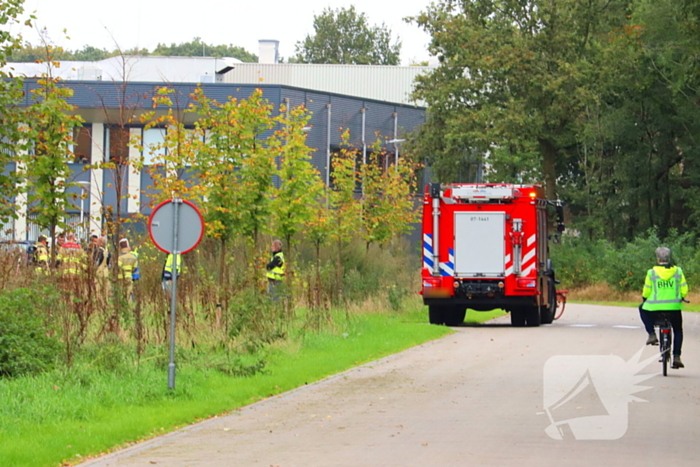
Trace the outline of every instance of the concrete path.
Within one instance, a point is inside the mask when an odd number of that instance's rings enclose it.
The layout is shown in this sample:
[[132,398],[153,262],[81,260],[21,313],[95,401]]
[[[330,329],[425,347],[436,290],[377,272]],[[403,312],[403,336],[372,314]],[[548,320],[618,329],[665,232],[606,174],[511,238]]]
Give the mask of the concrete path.
[[[654,353],[659,347],[643,347],[646,337],[635,309],[569,304],[563,317],[552,325],[538,328],[511,328],[507,315],[488,324],[455,328],[455,334],[244,408],[229,415],[207,421],[83,464],[87,466],[260,466],[267,467],[416,466],[577,466],[630,465],[697,466],[700,462],[700,313],[684,313],[685,327],[684,361],[687,369],[674,370],[664,379]],[[637,351],[641,360],[650,360],[649,365],[633,365]],[[635,383],[648,388],[629,396]],[[635,397],[648,402],[629,401]]]

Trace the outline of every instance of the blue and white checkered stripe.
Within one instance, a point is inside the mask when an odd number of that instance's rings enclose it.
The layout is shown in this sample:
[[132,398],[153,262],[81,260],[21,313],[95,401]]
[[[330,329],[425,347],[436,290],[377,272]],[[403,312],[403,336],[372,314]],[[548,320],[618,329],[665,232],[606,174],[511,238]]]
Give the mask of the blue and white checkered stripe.
[[442,276],[454,276],[454,262],[455,258],[454,255],[454,251],[453,247],[448,249],[449,257],[449,262],[440,263],[440,267]]
[[[423,239],[423,268],[433,269],[433,249],[432,234],[424,234]],[[449,256],[449,262],[440,263],[441,276],[454,276],[454,248],[448,248]]]
[[432,234],[424,234],[423,239],[423,267],[425,268],[432,269],[434,264],[432,257],[433,253],[432,238]]

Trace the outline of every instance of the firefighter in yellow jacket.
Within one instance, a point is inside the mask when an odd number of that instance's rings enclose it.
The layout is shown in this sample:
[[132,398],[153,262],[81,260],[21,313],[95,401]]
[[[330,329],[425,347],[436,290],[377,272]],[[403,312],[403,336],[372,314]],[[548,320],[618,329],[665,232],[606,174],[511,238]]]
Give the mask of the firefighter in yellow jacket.
[[34,246],[35,249],[32,260],[35,266],[37,271],[41,271],[47,273],[49,269],[49,251],[47,243],[47,237],[44,235],[40,235],[37,240],[37,242]]
[[138,259],[131,250],[130,248],[128,239],[122,238],[119,242],[120,253],[118,257],[119,279],[124,292],[130,302],[134,302],[133,291],[133,272],[138,266]]
[[58,251],[56,263],[62,277],[68,279],[77,278],[84,268],[86,264],[86,253],[82,248],[75,240],[75,234],[68,231],[65,235],[65,242],[62,243]]

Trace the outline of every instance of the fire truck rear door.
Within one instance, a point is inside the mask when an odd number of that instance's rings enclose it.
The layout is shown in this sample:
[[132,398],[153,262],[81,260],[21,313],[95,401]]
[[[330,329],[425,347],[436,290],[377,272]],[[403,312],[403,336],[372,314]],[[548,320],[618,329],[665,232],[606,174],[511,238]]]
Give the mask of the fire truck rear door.
[[505,212],[457,212],[455,216],[455,240],[454,244],[455,250],[454,257],[455,277],[503,277],[505,272]]

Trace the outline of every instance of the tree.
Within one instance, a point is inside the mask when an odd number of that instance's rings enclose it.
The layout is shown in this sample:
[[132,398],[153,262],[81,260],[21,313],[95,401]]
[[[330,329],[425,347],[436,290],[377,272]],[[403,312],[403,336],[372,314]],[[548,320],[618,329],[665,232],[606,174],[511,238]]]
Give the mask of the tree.
[[339,64],[399,65],[401,43],[398,39],[392,44],[391,31],[384,23],[380,26],[370,26],[365,13],[358,13],[353,5],[348,8],[340,8],[336,10],[325,8],[321,14],[314,16],[314,35],[307,35],[305,39],[297,43],[295,61],[303,63]]
[[350,133],[346,129],[341,135],[341,150],[333,156],[332,162],[331,185],[328,189],[329,228],[328,233],[330,239],[336,241],[336,277],[337,289],[342,295],[343,264],[342,259],[343,245],[356,235],[361,225],[361,204],[355,200],[355,190],[358,180],[358,174],[356,170],[356,163],[358,151],[349,144]]
[[258,62],[258,57],[241,47],[232,45],[212,45],[204,43],[200,37],[196,37],[191,41],[178,44],[172,43],[169,45],[159,43],[152,52],[151,55],[174,56],[205,56],[221,58],[226,57],[230,57],[238,59],[244,62]]
[[[22,100],[22,80],[2,70],[11,55],[19,46],[21,38],[11,35],[12,26],[18,23],[18,18],[23,12],[23,0],[8,0],[0,3],[0,110],[0,163],[0,167],[6,167],[15,160],[15,154],[28,148],[27,142],[20,130],[20,126],[23,120],[23,112],[19,105]],[[15,197],[19,192],[17,172],[1,171],[0,178],[0,223],[4,223],[12,218],[16,218],[16,207],[9,200]]]
[[276,155],[278,162],[277,174],[279,186],[273,190],[271,205],[273,232],[285,239],[285,246],[291,258],[293,237],[308,223],[313,214],[313,205],[323,196],[323,183],[318,172],[311,164],[311,149],[306,144],[306,135],[304,128],[311,117],[307,109],[302,106],[290,109],[283,105],[278,120],[280,126],[271,142],[273,151]]
[[406,155],[384,170],[380,162],[380,155],[387,157],[381,150],[382,141],[378,139],[373,145],[367,163],[362,165],[361,172],[363,191],[361,200],[362,208],[362,233],[368,251],[372,242],[384,246],[393,239],[410,231],[413,224],[419,221],[419,213],[414,195],[416,191],[416,164]]
[[162,132],[162,142],[145,145],[140,134],[131,143],[142,153],[139,167],[143,169],[146,156],[151,160],[149,174],[153,181],[153,185],[148,188],[153,190],[152,200],[157,203],[176,197],[197,202],[207,190],[197,178],[195,169],[197,156],[203,149],[205,130],[197,123],[194,128],[186,128],[184,122],[184,113],[194,113],[194,108],[181,108],[173,97],[175,92],[172,88],[162,87],[157,89],[152,98],[153,108],[167,106],[166,114],[160,114],[155,110],[144,113],[140,118],[145,131],[153,129]]
[[[74,157],[71,150],[73,129],[83,121],[79,116],[70,114],[76,107],[67,103],[67,99],[73,95],[72,89],[61,87],[58,79],[50,75],[53,64],[49,64],[49,73],[38,80],[39,87],[32,91],[34,101],[28,109],[27,116],[30,123],[26,128],[26,138],[34,144],[33,154],[26,156],[22,175],[25,177],[29,212],[35,214],[34,222],[41,227],[48,229],[52,242],[55,246],[56,227],[67,228],[64,215],[72,206],[72,196],[65,189],[75,185],[70,179],[72,172],[68,164]],[[51,54],[51,47],[47,45],[47,55]],[[52,249],[52,255],[56,255],[56,249]]]
[[[276,122],[272,115],[272,105],[262,97],[263,93],[257,88],[248,99],[231,98],[222,104],[205,96],[201,88],[196,88],[194,96],[193,110],[201,117],[197,124],[206,132],[206,139],[193,166],[199,178],[205,186],[202,204],[208,235],[220,240],[219,281],[224,292],[221,296],[222,303],[227,304],[228,269],[225,260],[231,240],[241,237],[246,241],[248,266],[254,270],[253,255],[249,252],[254,249],[260,232],[264,230],[269,220],[269,197],[272,190],[272,177],[275,161],[265,133],[274,127]],[[248,277],[256,277],[252,272]]]
[[[61,61],[99,61],[107,58],[128,55],[188,56],[230,57],[239,59],[244,62],[257,62],[257,56],[238,46],[230,45],[212,45],[202,42],[201,38],[196,37],[192,41],[178,44],[172,43],[168,45],[159,43],[152,52],[147,49],[134,48],[123,50],[118,47],[111,51],[101,49],[85,44],[82,49],[73,51],[60,48],[54,48],[54,60]],[[24,42],[20,47],[16,47],[11,51],[10,62],[36,62],[44,59],[44,50],[43,45],[35,46],[28,42]]]
[[605,237],[614,242],[629,241],[653,228],[663,240],[673,229],[695,230],[700,220],[698,211],[700,167],[697,162],[700,151],[697,141],[700,136],[697,67],[694,58],[700,51],[697,30],[697,6],[695,2],[641,0],[634,3],[626,26],[609,31],[610,40],[604,51],[606,61],[617,66],[600,66],[602,78],[589,85],[596,97],[577,118],[577,144],[569,149],[559,161],[561,193],[567,201],[568,209],[577,219],[576,228],[590,238]]
[[[76,60],[79,61],[98,61],[116,55],[116,52],[109,52],[105,49],[99,49],[86,45],[80,50],[76,50],[75,52],[57,47],[52,47],[53,60],[60,61]],[[26,42],[20,47],[13,51],[10,58],[12,62],[28,63],[44,61],[46,59],[45,54],[45,45],[41,44],[37,46],[33,46],[30,42]]]
[[437,167],[440,178],[448,182],[449,168],[474,153],[487,155],[496,147],[506,147],[514,141],[521,147],[536,147],[548,197],[555,199],[559,160],[567,149],[576,143],[576,122],[587,106],[595,102],[596,96],[591,85],[600,86],[604,77],[614,75],[615,63],[605,62],[605,51],[611,42],[608,33],[624,26],[627,20],[627,1],[593,0],[587,3],[574,0],[507,0],[486,2],[474,0],[455,2],[443,0],[412,19],[432,35],[430,51],[440,59],[440,66],[432,73],[417,80],[415,97],[425,100],[431,109],[431,118],[418,135],[417,151]]

